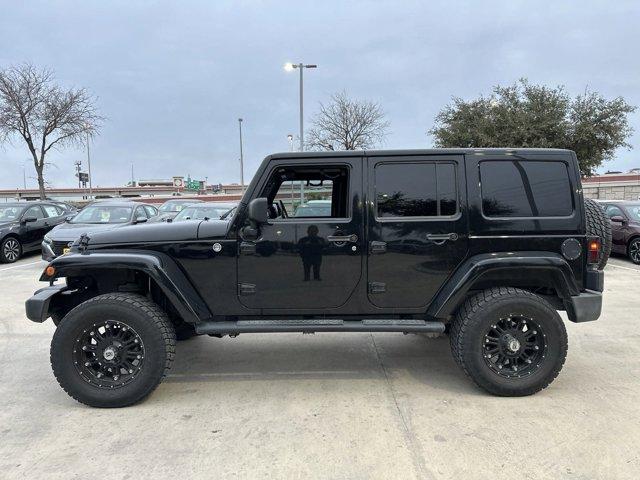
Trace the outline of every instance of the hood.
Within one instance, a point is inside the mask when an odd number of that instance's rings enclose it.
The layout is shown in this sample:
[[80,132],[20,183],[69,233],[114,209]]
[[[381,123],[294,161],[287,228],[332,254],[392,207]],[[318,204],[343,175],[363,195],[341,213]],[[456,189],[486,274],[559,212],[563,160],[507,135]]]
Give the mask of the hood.
[[0,229],[7,227],[9,227],[18,223],[18,221],[16,220],[12,220],[8,221],[0,221]]
[[109,231],[115,229],[120,229],[128,225],[126,224],[84,224],[80,223],[76,224],[72,223],[62,223],[51,230],[47,235],[52,241],[73,241],[85,233],[91,236],[96,233],[100,232]]
[[[172,223],[147,223],[127,226],[102,232],[95,232],[93,235],[89,234],[89,245],[127,244],[155,242],[175,242],[193,240],[200,238],[225,237],[229,224],[225,221],[199,221],[195,220]],[[202,237],[203,231],[207,236]]]

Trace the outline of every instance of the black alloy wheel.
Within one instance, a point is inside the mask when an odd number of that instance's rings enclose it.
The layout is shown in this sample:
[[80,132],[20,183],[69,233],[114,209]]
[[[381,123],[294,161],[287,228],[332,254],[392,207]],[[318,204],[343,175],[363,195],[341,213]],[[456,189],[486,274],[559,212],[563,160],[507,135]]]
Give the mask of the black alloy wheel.
[[533,319],[518,315],[512,315],[498,320],[490,326],[484,338],[484,357],[487,364],[494,372],[506,378],[520,378],[533,373],[540,368],[540,364],[544,360],[547,347],[545,335],[541,327]]
[[142,369],[144,361],[144,345],[141,338],[132,327],[123,322],[113,320],[109,320],[84,329],[77,337],[73,350],[74,364],[80,376],[93,385],[99,388],[110,389],[122,387],[134,379]]

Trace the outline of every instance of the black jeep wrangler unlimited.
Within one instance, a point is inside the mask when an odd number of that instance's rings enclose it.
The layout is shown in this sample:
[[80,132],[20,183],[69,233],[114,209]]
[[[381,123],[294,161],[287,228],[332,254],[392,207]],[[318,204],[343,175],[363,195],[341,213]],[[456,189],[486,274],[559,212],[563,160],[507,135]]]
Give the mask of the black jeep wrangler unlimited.
[[507,396],[530,395],[548,386],[562,369],[567,350],[567,335],[559,309],[573,322],[596,321],[601,311],[604,266],[610,246],[609,224],[600,208],[584,200],[576,156],[572,151],[539,149],[450,149],[442,150],[374,151],[276,154],[265,158],[234,215],[225,220],[207,219],[165,224],[148,224],[80,237],[67,255],[54,259],[40,277],[51,284],[26,301],[27,318],[39,323],[50,317],[58,325],[51,344],[51,363],[58,382],[74,399],[95,407],[127,406],[147,396],[167,374],[174,356],[176,340],[199,334],[218,336],[260,332],[358,332],[449,333],[454,359],[474,382],[492,394]]

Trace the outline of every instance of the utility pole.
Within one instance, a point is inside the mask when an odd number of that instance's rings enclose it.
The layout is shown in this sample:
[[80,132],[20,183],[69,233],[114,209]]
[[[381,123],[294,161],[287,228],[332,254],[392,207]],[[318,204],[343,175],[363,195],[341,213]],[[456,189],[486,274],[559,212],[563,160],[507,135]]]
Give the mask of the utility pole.
[[243,119],[238,117],[239,126],[240,151],[240,167],[241,187],[243,195],[245,190],[244,185],[243,162],[243,147],[242,126]]
[[92,178],[91,167],[90,152],[89,139],[90,141],[89,132],[87,129],[86,133],[87,153],[88,170],[89,182],[89,199],[93,198],[92,191]]

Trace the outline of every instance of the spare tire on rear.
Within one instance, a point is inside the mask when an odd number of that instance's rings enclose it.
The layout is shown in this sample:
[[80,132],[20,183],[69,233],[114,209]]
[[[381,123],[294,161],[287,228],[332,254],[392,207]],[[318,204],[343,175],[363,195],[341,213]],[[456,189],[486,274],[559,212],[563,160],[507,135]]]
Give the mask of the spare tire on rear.
[[611,232],[611,226],[610,221],[603,210],[598,203],[591,199],[586,198],[584,199],[586,218],[586,227],[587,235],[600,237],[601,249],[598,265],[598,269],[603,269],[607,263],[611,250],[612,243]]

